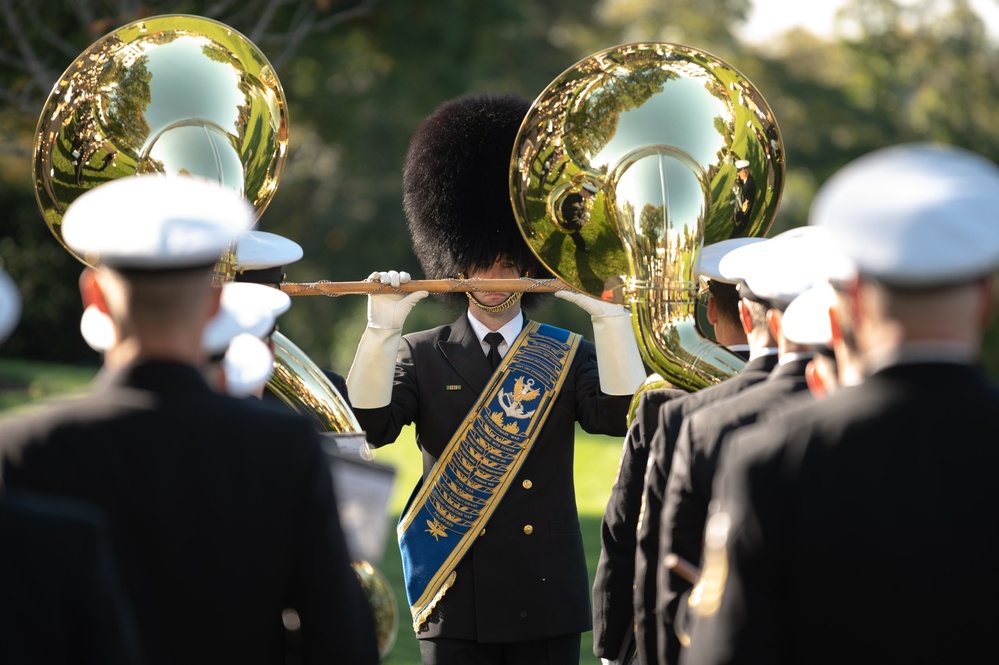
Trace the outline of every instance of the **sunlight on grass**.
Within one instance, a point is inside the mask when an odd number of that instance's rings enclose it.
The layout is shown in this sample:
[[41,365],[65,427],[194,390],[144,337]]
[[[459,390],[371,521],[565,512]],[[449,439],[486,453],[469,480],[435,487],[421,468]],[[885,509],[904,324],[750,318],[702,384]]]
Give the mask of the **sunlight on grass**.
[[0,361],[0,411],[25,406],[50,397],[71,395],[86,388],[97,373],[97,367],[85,368],[54,364],[5,359]]

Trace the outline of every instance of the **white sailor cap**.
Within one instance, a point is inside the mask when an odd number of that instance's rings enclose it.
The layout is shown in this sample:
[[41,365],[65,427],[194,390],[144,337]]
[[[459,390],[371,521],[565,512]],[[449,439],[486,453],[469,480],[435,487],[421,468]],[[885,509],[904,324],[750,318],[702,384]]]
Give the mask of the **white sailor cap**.
[[227,394],[234,397],[244,397],[257,394],[267,383],[274,371],[274,357],[268,345],[259,338],[249,333],[240,333],[231,340],[222,361],[224,372]]
[[786,307],[781,320],[781,334],[790,341],[799,344],[832,347],[832,332],[829,311],[835,302],[835,294],[829,282],[820,282],[800,294]]
[[0,269],[0,341],[4,340],[13,332],[20,318],[21,310],[21,296],[16,284],[9,274]]
[[272,298],[271,293],[291,299],[286,294],[267,286],[257,284],[229,282],[223,286],[219,311],[208,323],[202,336],[202,349],[210,355],[215,355],[223,353],[235,337],[242,333],[248,333],[261,339],[273,331],[277,316],[276,312],[288,309],[278,298]]
[[735,163],[736,168],[741,170],[750,166],[750,162],[744,159],[739,159]]
[[827,280],[834,255],[830,249],[827,232],[819,227],[802,226],[791,229],[763,242],[750,244],[730,251],[720,259],[719,270],[724,275],[738,277],[740,296],[764,301],[773,307],[783,309],[796,297],[815,284]]
[[720,272],[719,265],[723,256],[738,248],[766,240],[760,237],[740,237],[727,239],[704,246],[700,251],[695,262],[694,276],[719,282],[734,284],[738,283],[740,277],[730,274],[724,275]]
[[248,307],[250,303],[257,302],[265,308],[269,310],[275,319],[288,311],[291,305],[291,297],[280,290],[263,284],[251,283],[232,282],[224,284],[222,300],[224,304],[227,298],[235,306],[243,306],[244,302]]
[[68,208],[62,220],[62,238],[66,245],[91,265],[101,265],[120,270],[171,270],[210,266],[219,260],[230,244],[254,224],[255,216],[253,208],[240,194],[216,184],[196,177],[151,174],[125,177],[107,182],[81,195]]
[[990,273],[999,265],[999,167],[987,159],[962,148],[924,143],[913,143],[881,149],[859,158],[837,172],[820,188],[810,211],[809,224],[828,229],[830,237],[843,253],[854,262],[859,273],[894,286],[905,287],[935,286],[972,279]]
[[277,234],[256,230],[250,230],[241,235],[237,242],[235,264],[237,281],[277,284],[283,281],[283,267],[301,259],[304,253],[302,248],[298,243]]
[[[211,355],[224,353],[232,339],[245,332],[261,338],[273,330],[277,316],[290,306],[290,296],[272,288],[256,284],[242,284],[231,282],[223,286],[219,310],[206,326],[202,339],[202,350]],[[116,334],[111,318],[94,305],[90,305],[84,311],[80,325],[83,338],[91,348],[99,352],[104,352],[116,343]]]

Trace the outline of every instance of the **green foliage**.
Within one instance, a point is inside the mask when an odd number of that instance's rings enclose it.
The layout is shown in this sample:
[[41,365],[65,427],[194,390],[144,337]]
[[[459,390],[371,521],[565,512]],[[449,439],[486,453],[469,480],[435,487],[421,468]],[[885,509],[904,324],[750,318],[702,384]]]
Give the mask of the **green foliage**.
[[0,357],[91,364],[96,361],[96,355],[84,342],[78,330],[82,307],[77,281],[84,266],[59,244],[39,213],[37,205],[29,190],[0,181],[0,206],[6,213],[0,217],[0,264],[17,283],[23,303],[21,319],[14,333],[0,347]]
[[[999,162],[999,128],[994,121],[994,105],[999,96],[999,51],[987,38],[981,21],[963,0],[853,0],[842,14],[843,38],[827,41],[797,31],[762,48],[748,48],[733,37],[733,30],[746,16],[752,0],[553,0],[543,3],[526,0],[366,0],[330,2],[294,1],[277,6],[258,0],[219,5],[193,0],[157,0],[140,8],[148,13],[193,13],[222,20],[253,39],[271,60],[288,96],[290,146],[282,180],[258,227],[293,238],[305,248],[305,257],[285,270],[290,282],[362,280],[373,270],[402,269],[420,276],[402,211],[401,169],[409,138],[423,118],[442,102],[466,92],[518,92],[532,98],[575,62],[597,51],[632,41],[672,41],[703,49],[729,62],[758,87],[777,119],[786,154],[786,180],[770,235],[806,223],[808,207],[817,187],[844,163],[879,146],[902,141],[935,140],[969,147]],[[6,153],[0,160],[5,217],[0,224],[0,256],[25,292],[24,322],[0,355],[91,362],[95,359],[76,334],[80,307],[75,284],[80,266],[53,240],[32,201],[29,158]],[[33,66],[0,65],[0,85],[11,102],[0,109],[0,132],[22,150],[31,144],[38,113],[53,81],[92,40],[137,17],[141,3],[94,1],[83,14],[75,3],[55,3],[44,15],[30,1],[15,2],[12,14],[21,28],[4,36],[2,51],[16,63],[14,46],[35,45]],[[365,298],[360,296],[300,297],[281,321],[282,331],[321,365],[346,373],[364,325]],[[430,299],[415,309],[406,325],[414,330],[450,320],[455,315]],[[543,311],[556,323],[586,331],[589,322],[571,307],[557,302]],[[989,367],[999,369],[999,351],[990,352]],[[47,72],[51,80],[40,86],[37,72]]]

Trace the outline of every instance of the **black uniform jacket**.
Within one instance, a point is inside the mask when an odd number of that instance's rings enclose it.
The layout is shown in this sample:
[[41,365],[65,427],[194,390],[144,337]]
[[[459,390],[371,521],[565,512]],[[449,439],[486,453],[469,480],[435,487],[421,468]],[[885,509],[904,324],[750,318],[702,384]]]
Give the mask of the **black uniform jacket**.
[[888,663],[926,664],[984,662],[992,658],[999,615],[999,491],[995,479],[999,461],[999,391],[980,370],[965,364],[923,362],[883,368],[855,387],[842,387],[828,397],[735,433],[719,467],[714,494],[732,519],[727,546],[728,571],[718,612],[711,618],[698,617],[684,663]]
[[593,610],[594,654],[599,658],[616,659],[626,639],[633,631],[633,594],[636,536],[649,448],[649,441],[657,424],[660,407],[668,400],[687,395],[686,391],[673,388],[656,388],[641,393],[625,439],[616,477],[601,524],[601,550],[593,587]]
[[801,357],[776,367],[765,380],[748,387],[736,394],[710,404],[689,415],[683,423],[677,440],[660,519],[659,570],[657,577],[656,609],[658,614],[657,633],[658,662],[668,665],[677,665],[681,646],[675,626],[680,596],[693,585],[679,575],[660,566],[664,555],[673,553],[696,566],[700,566],[704,528],[712,495],[712,485],[719,458],[727,448],[727,436],[739,428],[751,424],[795,397],[812,399],[804,375],[809,358]]
[[[642,507],[642,498],[651,440],[658,426],[660,408],[666,401],[691,394],[684,390],[673,388],[657,388],[648,390],[640,394],[624,443],[615,482],[601,524],[601,551],[595,576],[593,591],[594,654],[598,657],[612,660],[622,657],[621,648],[634,632],[633,615],[637,529]],[[748,361],[748,351],[732,351]]]
[[699,408],[734,394],[754,384],[765,380],[777,362],[776,349],[774,352],[754,358],[737,374],[718,384],[700,390],[685,397],[667,402],[660,410],[657,427],[651,439],[647,468],[643,486],[642,514],[638,524],[634,567],[633,607],[637,649],[640,661],[644,665],[656,663],[656,601],[658,566],[660,517],[677,438],[685,418]]
[[239,400],[213,393],[195,367],[171,362],[147,362],[101,376],[92,394],[2,422],[0,441],[5,450],[4,481],[8,486],[82,498],[100,506],[109,516],[121,574],[132,600],[148,663],[284,663],[288,644],[281,611],[293,607],[300,616],[305,661],[377,663],[378,655],[371,612],[351,567],[339,522],[329,467],[309,418],[278,413],[250,400]]
[[[486,527],[457,568],[456,577],[418,638],[441,637],[492,643],[531,640],[589,630],[591,626],[589,583],[575,499],[573,461],[575,422],[588,432],[616,436],[625,435],[631,396],[609,396],[600,392],[594,345],[584,340],[580,345],[564,383],[530,453]],[[490,379],[492,371],[465,313],[455,323],[402,337],[391,404],[380,409],[354,409],[371,445],[379,446],[393,442],[403,427],[415,422],[417,441],[423,456],[423,469],[425,478]]]
[[58,663],[66,665],[141,665],[143,661],[131,605],[122,585],[106,517],[94,506],[80,501],[31,492],[8,490],[0,495],[0,658],[5,665],[27,665],[35,663]]

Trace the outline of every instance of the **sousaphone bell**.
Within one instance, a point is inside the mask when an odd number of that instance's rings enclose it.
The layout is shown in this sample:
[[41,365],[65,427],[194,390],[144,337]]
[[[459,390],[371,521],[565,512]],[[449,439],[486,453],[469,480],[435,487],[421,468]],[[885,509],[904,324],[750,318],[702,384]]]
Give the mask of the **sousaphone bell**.
[[[762,236],[768,231],[779,204],[785,176],[783,144],[773,113],[756,88],[736,69],[705,51],[669,43],[635,43],[604,50],[581,60],[554,80],[536,99],[522,125],[511,160],[510,188],[513,206],[523,237],[543,264],[560,279],[582,292],[628,304],[644,360],[665,382],[690,391],[713,384],[737,372],[745,362],[703,334],[697,322],[698,285],[694,267],[701,246],[736,236]],[[757,188],[748,206],[735,164],[745,160]]]

